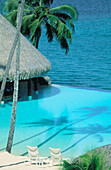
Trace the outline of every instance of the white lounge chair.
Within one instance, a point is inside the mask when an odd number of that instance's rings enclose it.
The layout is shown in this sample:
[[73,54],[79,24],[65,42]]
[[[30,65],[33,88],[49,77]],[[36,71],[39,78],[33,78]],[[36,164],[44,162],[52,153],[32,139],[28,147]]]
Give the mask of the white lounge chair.
[[50,163],[48,161],[44,161],[48,159],[48,157],[39,157],[38,147],[36,146],[37,147],[27,146],[28,151],[29,159],[30,164],[35,163],[37,164],[35,165],[39,164],[40,165],[41,163],[42,167],[44,162],[46,163]]
[[63,162],[63,160],[65,160],[69,162],[70,162],[70,158],[62,158],[61,149],[59,148],[51,148],[49,147],[52,160],[52,165],[59,164]]

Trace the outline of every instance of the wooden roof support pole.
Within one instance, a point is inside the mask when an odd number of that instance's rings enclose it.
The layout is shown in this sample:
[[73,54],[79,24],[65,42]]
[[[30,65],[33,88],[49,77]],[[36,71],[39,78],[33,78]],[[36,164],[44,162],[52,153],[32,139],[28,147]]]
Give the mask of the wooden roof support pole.
[[34,90],[36,94],[38,94],[39,86],[39,79],[38,78],[34,78],[33,83],[34,81]]
[[1,105],[4,105],[4,96],[3,96],[1,101]]
[[[1,105],[4,105],[4,93],[1,100]],[[0,81],[0,87],[1,89],[1,84],[2,84]]]
[[31,79],[29,79],[28,82],[28,100],[31,100],[32,98],[32,97],[31,84]]

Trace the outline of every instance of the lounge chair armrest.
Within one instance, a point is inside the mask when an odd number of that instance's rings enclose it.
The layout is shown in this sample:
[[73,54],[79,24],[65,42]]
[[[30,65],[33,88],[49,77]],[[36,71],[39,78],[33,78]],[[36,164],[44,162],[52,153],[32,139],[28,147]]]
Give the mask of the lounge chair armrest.
[[48,157],[39,157],[40,160],[48,159]]

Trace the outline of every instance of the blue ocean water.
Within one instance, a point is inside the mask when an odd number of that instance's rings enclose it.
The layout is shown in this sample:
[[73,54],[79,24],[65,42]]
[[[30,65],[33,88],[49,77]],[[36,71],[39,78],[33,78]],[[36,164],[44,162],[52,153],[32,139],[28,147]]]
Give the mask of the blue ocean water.
[[[111,0],[107,0],[107,2],[104,0],[66,0],[54,0],[52,7],[55,7],[60,5],[67,4],[75,6],[78,12],[78,19],[75,23],[75,32],[73,38],[72,44],[70,44],[70,52],[66,55],[64,55],[66,51],[61,49],[57,41],[55,39],[52,43],[48,43],[45,33],[45,29],[42,30],[42,35],[39,46],[39,50],[50,60],[51,64],[51,70],[48,74],[54,84],[58,84],[71,85],[77,87],[101,89],[111,90],[111,52]],[[0,0],[0,12],[2,5],[1,3],[5,0]]]
[[65,50],[61,49],[57,41],[55,39],[52,43],[48,43],[45,35],[45,31],[43,28],[42,37],[39,45],[39,49],[50,61],[52,66],[51,70],[48,74],[54,84],[59,84],[72,85],[76,87],[86,87],[91,88],[111,90],[111,7],[110,9],[111,4],[111,0],[104,1],[106,0],[89,0],[85,1],[77,0],[67,0],[63,1],[55,0],[52,7],[64,4],[70,4],[76,7],[78,11],[78,19],[75,23],[75,32],[73,36],[73,41],[70,45],[70,50],[68,54],[64,56]]

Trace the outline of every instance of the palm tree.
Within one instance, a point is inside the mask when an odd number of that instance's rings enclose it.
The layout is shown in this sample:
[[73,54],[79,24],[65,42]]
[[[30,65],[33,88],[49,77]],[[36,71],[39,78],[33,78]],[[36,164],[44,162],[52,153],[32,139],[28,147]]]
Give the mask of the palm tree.
[[[24,13],[21,13],[19,19],[19,25],[18,25],[16,33],[13,44],[11,49],[7,63],[5,72],[2,83],[0,91],[0,105],[3,97],[4,92],[7,79],[7,78],[11,64],[14,52],[18,41],[19,34],[21,27],[22,20],[23,14]],[[21,0],[17,1],[19,2]]]
[[[70,5],[64,5],[53,8],[50,8],[50,6],[53,2],[53,0],[37,0],[33,1],[35,2],[34,4],[27,0],[25,6],[22,28],[22,33],[28,35],[32,41],[33,45],[37,48],[38,48],[38,46],[42,31],[42,27],[45,27],[46,29],[46,33],[48,40],[48,42],[52,42],[53,38],[56,37],[61,46],[62,49],[63,47],[66,51],[66,53],[68,52],[69,48],[69,43],[73,42],[72,41],[72,34],[74,30],[74,23],[73,23],[77,18],[77,13],[76,8]],[[16,26],[16,22],[17,10],[17,1],[15,0],[8,0],[6,4],[4,9],[8,11],[7,12],[6,18],[15,26]],[[29,3],[30,5],[30,6],[28,5]],[[36,2],[36,7],[35,5]]]
[[[11,121],[9,134],[7,143],[6,152],[7,150],[10,154],[11,151],[13,140],[15,126],[16,116],[17,103],[18,97],[18,91],[19,77],[19,73],[20,57],[20,32],[19,30],[18,43],[17,41],[16,54],[16,67],[14,84],[14,88],[13,101],[13,105],[12,112]],[[18,7],[17,26],[18,24],[17,28],[18,26],[19,28],[19,24],[22,22],[23,14],[25,0],[22,0],[22,2],[21,4],[21,0],[19,0]]]

